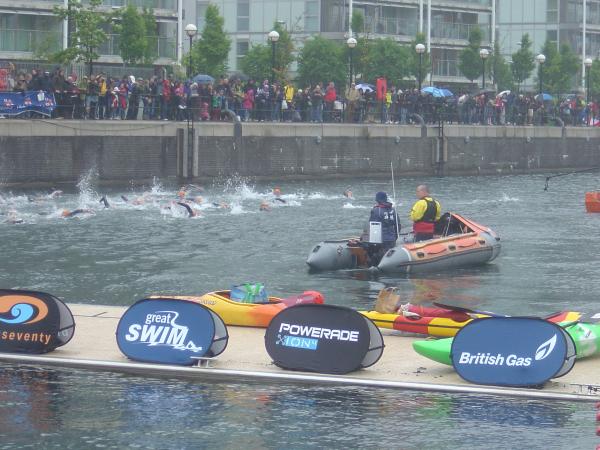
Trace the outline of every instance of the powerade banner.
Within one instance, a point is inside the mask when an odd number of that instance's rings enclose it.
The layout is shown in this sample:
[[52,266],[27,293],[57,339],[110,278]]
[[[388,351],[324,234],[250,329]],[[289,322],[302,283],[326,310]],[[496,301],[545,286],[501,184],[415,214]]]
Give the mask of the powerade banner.
[[56,106],[54,94],[43,91],[29,91],[24,93],[20,92],[0,92],[0,115],[5,115],[14,116],[22,114],[26,112],[35,112],[49,117]]
[[139,300],[127,310],[119,321],[116,333],[117,343],[121,352],[131,359],[146,362],[185,365],[191,365],[198,361],[194,357],[211,357],[222,353],[227,345],[228,335],[225,325],[218,315],[201,304],[192,301],[168,298],[153,298]]
[[73,335],[75,326],[72,314],[68,307],[57,298],[47,293],[21,290],[10,290],[0,290],[0,352],[19,353],[34,353],[39,354],[49,352],[69,342]]
[[301,304],[284,309],[273,318],[265,333],[265,341],[266,349],[276,365],[285,369],[334,374],[344,374],[372,365],[379,360],[383,351],[383,339],[379,330],[369,319],[352,309],[333,305],[311,304]]
[[475,320],[460,330],[453,340],[451,351],[452,363],[458,374],[467,381],[479,384],[522,387],[542,385],[552,378],[561,376],[569,372],[575,363],[575,346],[571,337],[558,325],[538,318],[500,317]]

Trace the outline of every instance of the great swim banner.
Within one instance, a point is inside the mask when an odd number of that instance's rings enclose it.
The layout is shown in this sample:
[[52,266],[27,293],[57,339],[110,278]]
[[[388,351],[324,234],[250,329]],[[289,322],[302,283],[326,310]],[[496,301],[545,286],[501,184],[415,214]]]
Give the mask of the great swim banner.
[[539,318],[503,317],[494,317],[474,320],[458,332],[453,341],[451,351],[452,362],[457,372],[463,379],[478,384],[525,387],[542,385],[550,379],[564,375],[570,371],[575,362],[575,345],[572,339],[560,326]]
[[147,362],[183,365],[191,365],[198,361],[194,358],[216,356],[225,350],[228,340],[228,333],[225,325],[218,315],[201,304],[192,301],[168,298],[141,299],[130,307],[120,319],[116,333],[117,343],[122,353],[132,360]]
[[0,290],[0,352],[21,353],[47,353],[69,342],[73,335],[75,326],[72,314],[68,307],[61,301],[50,294],[35,291],[15,290]]
[[26,92],[0,92],[0,115],[16,116],[28,112],[35,112],[49,117],[56,106],[54,94],[43,91],[30,91]]
[[313,304],[300,304],[283,310],[274,317],[266,331],[265,338],[266,349],[276,365],[286,369],[335,374],[344,374],[372,365],[379,360],[383,351],[383,339],[379,330],[369,319],[352,309],[333,305]]

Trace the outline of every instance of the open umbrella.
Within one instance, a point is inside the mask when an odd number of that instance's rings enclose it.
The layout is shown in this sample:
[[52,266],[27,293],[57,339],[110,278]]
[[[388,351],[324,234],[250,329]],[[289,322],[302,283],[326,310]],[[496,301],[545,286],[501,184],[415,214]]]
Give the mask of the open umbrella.
[[365,83],[361,83],[355,86],[357,90],[362,88],[363,92],[372,92],[375,90],[375,86]]
[[543,101],[549,101],[554,99],[554,97],[547,93],[542,93],[535,96],[535,99],[538,100],[540,99],[540,95],[541,95]]
[[192,81],[198,84],[205,84],[214,83],[214,78],[208,75],[204,74],[199,74],[194,77],[193,77]]
[[510,90],[507,90],[503,91],[497,94],[497,97],[503,97],[508,95],[512,92]]
[[454,97],[454,95],[450,90],[443,88],[440,89],[444,97]]
[[436,87],[430,86],[424,88],[420,91],[423,93],[432,95],[434,97],[444,97],[444,95],[440,89]]

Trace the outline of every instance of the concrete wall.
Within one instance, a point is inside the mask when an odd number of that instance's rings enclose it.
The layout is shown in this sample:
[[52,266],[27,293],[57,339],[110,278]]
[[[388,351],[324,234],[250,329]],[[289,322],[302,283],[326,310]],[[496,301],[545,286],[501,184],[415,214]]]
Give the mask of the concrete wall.
[[392,161],[398,175],[417,174],[433,175],[514,173],[600,166],[600,128],[446,126],[441,137],[437,127],[333,124],[267,124],[195,123],[193,131],[184,123],[163,122],[49,121],[1,120],[0,125],[0,183],[75,182],[92,167],[97,170],[101,182],[145,181],[154,177],[201,178],[235,174],[279,178],[289,176],[362,176],[388,172]]

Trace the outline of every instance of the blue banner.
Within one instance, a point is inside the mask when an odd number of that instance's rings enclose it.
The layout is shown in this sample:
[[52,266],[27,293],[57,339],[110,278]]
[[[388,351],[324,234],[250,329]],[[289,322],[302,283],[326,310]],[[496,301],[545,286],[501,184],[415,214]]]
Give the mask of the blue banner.
[[453,340],[451,354],[453,364],[458,374],[464,379],[473,383],[504,386],[541,386],[550,379],[566,374],[572,367],[575,361],[575,350],[573,341],[563,329],[553,323],[538,318],[499,318],[494,317],[475,320],[460,330]]
[[43,91],[31,91],[27,92],[0,92],[0,115],[16,116],[28,112],[35,112],[49,117],[56,106],[54,94]]
[[[214,356],[224,350],[227,340],[227,332],[219,317],[207,308],[197,303],[190,301],[166,298],[144,299],[137,302],[126,311],[119,322],[116,335],[119,348],[130,359],[145,362],[190,365],[195,363],[194,357]],[[217,349],[214,344],[216,340],[223,340]]]

